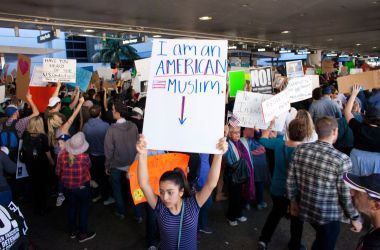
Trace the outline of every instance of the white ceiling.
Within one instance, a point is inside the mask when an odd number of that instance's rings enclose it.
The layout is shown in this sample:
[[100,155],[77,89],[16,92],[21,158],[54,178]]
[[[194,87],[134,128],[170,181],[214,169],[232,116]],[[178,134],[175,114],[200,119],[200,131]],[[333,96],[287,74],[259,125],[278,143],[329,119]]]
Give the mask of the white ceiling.
[[[121,32],[139,29],[142,32],[149,32],[185,35],[196,37],[203,37],[207,36],[252,42],[261,40],[265,44],[274,41],[279,42],[271,45],[291,44],[332,50],[336,49],[347,52],[359,52],[363,54],[376,55],[380,54],[380,1],[372,0],[187,0],[142,0],[138,1],[122,0],[103,1],[85,0],[67,0],[63,1],[55,0],[1,0],[0,27],[12,27],[16,25],[22,28],[50,28],[53,22],[55,27],[67,31],[71,30],[80,31],[85,27],[94,27],[97,31],[112,30]],[[212,21],[199,21],[198,17],[207,15],[212,17]],[[290,30],[290,34],[281,34],[285,30]]]

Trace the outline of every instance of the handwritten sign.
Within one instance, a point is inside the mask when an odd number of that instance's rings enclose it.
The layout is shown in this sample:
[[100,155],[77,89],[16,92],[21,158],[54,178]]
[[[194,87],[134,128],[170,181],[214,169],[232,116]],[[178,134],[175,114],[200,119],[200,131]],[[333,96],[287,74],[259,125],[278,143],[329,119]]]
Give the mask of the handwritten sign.
[[135,64],[137,73],[138,78],[139,76],[140,81],[148,81],[150,76],[150,72],[151,58],[144,58],[146,59],[135,60]]
[[289,95],[290,103],[298,102],[304,100],[308,99],[312,97],[313,85],[313,77],[315,80],[315,76],[305,75],[307,76],[301,77],[293,78],[289,80],[287,87],[288,92],[289,90]]
[[92,76],[92,72],[89,71],[85,69],[78,67],[76,70],[76,79],[75,83],[69,83],[68,85],[74,86],[74,87],[78,86],[82,92],[86,92],[88,88],[88,86],[91,80]]
[[303,60],[298,60],[296,61],[292,61],[286,62],[286,69],[287,77],[289,78],[300,77],[304,76],[302,61]]
[[19,54],[18,57],[17,75],[16,80],[16,97],[25,101],[26,100],[26,96],[28,89],[30,78],[30,69],[31,61],[29,57]]
[[230,97],[235,97],[238,90],[244,90],[245,82],[245,72],[243,71],[229,71],[228,74],[229,81],[230,87]]
[[43,73],[42,80],[45,82],[68,82],[75,83],[76,79],[76,60],[74,59],[68,59],[48,58],[44,58],[43,61]]
[[[155,194],[159,196],[159,180],[163,173],[170,171],[178,167],[182,169],[186,174],[189,159],[189,155],[177,153],[168,153],[170,154],[165,154],[153,156],[148,156],[148,168],[149,182]],[[138,183],[137,169],[138,165],[138,161],[136,159],[131,166],[129,171],[130,185],[130,189],[134,203],[137,204],[147,201]]]
[[272,78],[272,72],[271,67],[264,67],[262,68],[252,69],[250,72],[251,77],[252,91],[264,94],[269,94],[273,93]]
[[[234,108],[233,112],[238,118],[240,122],[240,126],[243,127],[266,129],[270,126],[270,122],[265,122],[262,109],[262,103],[266,100],[270,99],[273,96],[269,94],[264,94],[242,91],[238,91],[236,96]],[[286,115],[286,113],[279,116],[275,121],[275,125],[273,130],[278,131],[282,131],[284,126],[285,122],[284,114]]]
[[42,66],[35,66],[33,69],[33,71],[31,79],[29,86],[46,86],[47,84],[47,82],[44,82],[43,79],[43,70]]
[[111,68],[107,68],[103,67],[101,68],[97,68],[97,70],[96,70],[100,78],[103,78],[105,80],[111,80],[112,78],[112,76],[113,72]]
[[375,71],[370,71],[357,74],[340,77],[337,78],[339,92],[342,93],[351,93],[351,89],[354,84],[358,84],[362,86],[365,89],[380,88],[380,70],[373,70]]
[[266,122],[267,123],[274,119],[275,117],[279,117],[282,114],[289,111],[290,107],[289,96],[288,90],[286,88],[285,90],[262,102],[262,109],[265,123]]
[[227,64],[227,40],[205,40],[159,39],[153,41],[152,56],[148,86],[146,107],[144,121],[144,133],[147,139],[149,149],[166,150],[173,150],[182,152],[217,153],[216,144],[223,135],[226,82]]

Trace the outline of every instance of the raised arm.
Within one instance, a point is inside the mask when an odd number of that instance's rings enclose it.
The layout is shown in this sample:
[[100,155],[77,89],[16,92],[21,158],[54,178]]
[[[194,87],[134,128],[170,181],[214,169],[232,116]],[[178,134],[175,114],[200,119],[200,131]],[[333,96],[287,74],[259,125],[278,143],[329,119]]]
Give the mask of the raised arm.
[[138,181],[139,185],[141,188],[147,201],[151,208],[155,209],[157,203],[158,197],[154,194],[153,190],[150,185],[149,180],[148,170],[147,151],[147,147],[146,149],[147,144],[143,135],[140,135],[140,137],[136,145],[136,147],[138,154]]
[[74,100],[70,103],[69,107],[72,111],[77,105],[79,100],[79,95],[80,93],[78,85],[75,89],[74,98]]
[[58,97],[61,86],[61,82],[58,81],[56,85],[56,87],[55,91],[52,96],[53,97]]
[[68,133],[69,129],[71,125],[74,121],[74,120],[80,111],[83,103],[84,103],[84,99],[85,98],[81,97],[78,104],[75,109],[73,113],[67,121],[62,125],[61,130],[64,133]]
[[217,185],[217,184],[221,170],[221,166],[222,158],[223,154],[227,151],[228,147],[228,143],[226,142],[226,138],[222,138],[217,145],[217,149],[221,152],[218,154],[214,155],[211,167],[208,175],[207,180],[201,191],[196,193],[196,199],[199,206],[202,207],[207,200],[211,194],[213,190]]
[[103,87],[104,96],[103,97],[103,102],[104,110],[107,111],[108,110],[107,103],[107,93],[106,88]]
[[28,90],[27,96],[26,94],[26,99],[30,105],[32,109],[32,113],[33,112],[29,117],[30,118],[35,117],[39,115],[39,112],[37,107],[33,101],[32,98],[32,96]]
[[354,117],[351,111],[352,111],[352,109],[355,99],[360,91],[360,85],[356,84],[355,84],[352,89],[352,92],[350,97],[344,109],[344,115],[347,122],[348,123]]

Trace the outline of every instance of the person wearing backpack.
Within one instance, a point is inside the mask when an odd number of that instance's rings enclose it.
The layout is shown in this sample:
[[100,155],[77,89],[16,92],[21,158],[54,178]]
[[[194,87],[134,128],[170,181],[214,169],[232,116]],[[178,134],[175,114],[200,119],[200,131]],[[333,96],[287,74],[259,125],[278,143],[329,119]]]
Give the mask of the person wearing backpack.
[[47,205],[49,178],[50,168],[54,167],[54,161],[51,155],[47,137],[44,130],[43,119],[39,116],[31,118],[23,137],[23,141],[20,154],[20,160],[26,164],[27,170],[31,180],[34,212],[38,214],[44,214],[47,210]]
[[8,148],[9,152],[9,156],[13,162],[17,162],[19,140],[27,127],[28,123],[31,118],[39,115],[39,112],[37,108],[32,99],[32,95],[28,92],[26,96],[26,100],[30,105],[32,109],[32,114],[24,118],[20,119],[20,115],[18,109],[15,105],[9,105],[5,111],[8,118],[4,123],[0,124],[0,145]]

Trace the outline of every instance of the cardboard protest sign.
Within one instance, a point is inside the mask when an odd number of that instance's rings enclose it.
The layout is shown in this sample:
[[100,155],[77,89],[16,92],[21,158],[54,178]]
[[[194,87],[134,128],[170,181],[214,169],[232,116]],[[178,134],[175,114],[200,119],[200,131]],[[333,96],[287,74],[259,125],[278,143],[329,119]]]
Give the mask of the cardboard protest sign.
[[180,152],[217,153],[216,145],[219,139],[223,137],[227,63],[227,40],[195,40],[173,39],[158,39],[153,41],[152,56],[145,114],[143,132],[148,142],[149,149],[171,150]]
[[[290,103],[293,103],[301,101],[308,99],[312,97],[313,85],[313,80],[314,78],[319,76],[315,76],[307,75],[303,77],[301,77],[293,78],[288,81],[288,84],[286,89],[289,91],[289,95]],[[318,79],[318,83],[319,85],[319,81]]]
[[3,103],[5,99],[5,85],[1,85],[0,88],[0,103]]
[[[177,153],[168,153],[170,154],[165,154],[153,156],[148,156],[148,168],[149,182],[155,194],[159,196],[159,180],[163,173],[170,171],[178,167],[182,169],[186,175],[190,156],[189,155]],[[129,171],[130,185],[130,189],[135,206],[136,205],[146,201],[146,199],[138,183],[137,170],[138,166],[138,162],[136,159],[131,166]]]
[[151,58],[144,58],[146,59],[135,60],[135,65],[137,73],[137,74],[139,77],[140,81],[148,81],[150,76],[150,70],[151,62]]
[[16,94],[17,98],[21,99],[25,101],[26,101],[26,96],[28,89],[30,78],[30,71],[31,61],[29,57],[19,54],[18,57],[17,75],[16,80]]
[[33,71],[31,79],[29,86],[46,86],[47,84],[47,82],[44,82],[43,79],[43,70],[42,66],[35,66],[33,69]]
[[[262,109],[262,103],[266,100],[270,99],[274,95],[242,91],[238,91],[236,96],[234,108],[233,112],[237,117],[240,123],[238,124],[242,127],[246,127],[253,128],[255,127],[261,129],[266,129],[270,126],[270,122],[265,122]],[[273,130],[278,131],[282,131],[285,121],[284,114],[279,116],[276,120]]]
[[235,97],[238,90],[244,91],[245,81],[245,72],[243,71],[229,71],[228,74],[230,89],[230,97]]
[[100,78],[103,78],[105,80],[111,80],[112,78],[112,73],[113,73],[111,68],[107,68],[103,67],[104,68],[97,68],[97,70],[96,70]]
[[47,107],[50,97],[52,96],[56,89],[56,87],[50,87],[34,86],[30,86],[29,89],[31,96],[32,94],[32,99],[38,109],[41,113],[45,111]]
[[330,60],[323,60],[322,63],[322,67],[321,65],[322,71],[322,73],[331,73],[335,72],[334,63],[334,61]]
[[262,109],[265,123],[266,122],[267,123],[274,119],[275,117],[279,117],[282,114],[289,111],[290,107],[289,96],[288,91],[286,88],[285,90],[262,102]]
[[262,68],[251,69],[250,71],[252,90],[252,92],[256,92],[264,94],[269,94],[273,93],[272,78],[272,71],[271,67],[264,67]]
[[351,93],[352,86],[355,84],[359,84],[360,85],[365,89],[380,88],[380,70],[376,70],[374,71],[370,71],[353,75],[344,76],[340,77],[337,78],[339,92],[342,93]]
[[70,59],[48,58],[44,58],[43,61],[43,74],[42,78],[44,82],[66,82],[75,83],[76,79],[76,60],[74,59]]
[[89,71],[78,67],[76,70],[76,79],[75,83],[69,83],[67,84],[75,87],[78,86],[82,92],[86,92],[88,88],[88,86],[91,80],[92,76],[92,72]]
[[298,60],[296,61],[292,61],[286,62],[286,69],[287,77],[289,78],[300,77],[304,76],[303,66],[302,64],[302,60]]

